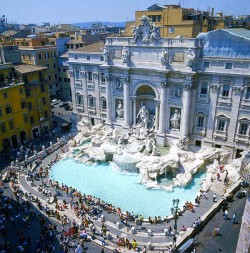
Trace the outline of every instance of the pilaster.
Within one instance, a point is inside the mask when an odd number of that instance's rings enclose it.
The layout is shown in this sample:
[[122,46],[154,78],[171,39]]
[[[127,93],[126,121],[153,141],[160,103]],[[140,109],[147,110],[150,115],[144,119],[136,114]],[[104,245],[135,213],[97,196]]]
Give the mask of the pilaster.
[[190,82],[185,82],[183,86],[183,106],[181,118],[181,136],[184,137],[188,137],[189,135],[189,131],[190,115],[191,95],[192,83]]

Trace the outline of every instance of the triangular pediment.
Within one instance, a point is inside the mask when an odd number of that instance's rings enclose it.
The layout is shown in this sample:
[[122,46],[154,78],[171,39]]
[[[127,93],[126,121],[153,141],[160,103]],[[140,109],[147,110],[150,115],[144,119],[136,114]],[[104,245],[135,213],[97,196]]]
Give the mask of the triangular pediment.
[[148,9],[148,11],[161,10],[165,8],[164,6],[158,4],[154,4],[146,9]]
[[208,57],[234,58],[250,58],[250,31],[243,29],[218,29],[220,30],[211,31],[206,34],[202,34],[197,37],[203,39],[203,56]]

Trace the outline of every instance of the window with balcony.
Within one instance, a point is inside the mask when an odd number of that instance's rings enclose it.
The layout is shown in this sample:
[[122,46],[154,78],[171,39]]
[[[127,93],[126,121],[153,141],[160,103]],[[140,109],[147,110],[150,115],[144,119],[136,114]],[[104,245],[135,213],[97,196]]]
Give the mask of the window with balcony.
[[56,74],[54,76],[56,81],[58,79],[58,75]]
[[26,102],[27,101],[21,101],[21,109],[23,109],[27,107]]
[[42,58],[42,55],[40,54],[39,53],[38,57],[41,61]]
[[91,56],[89,55],[87,55],[87,60],[91,60]]
[[106,82],[105,74],[103,72],[101,75],[101,82],[104,83]]
[[4,92],[3,94],[3,98],[6,98],[4,99],[8,98],[8,93]]
[[95,107],[95,98],[93,96],[89,96],[88,99],[88,107],[93,107],[91,108]]
[[201,85],[200,95],[203,97],[206,97],[208,93],[208,83],[206,82],[202,82]]
[[88,71],[87,76],[88,81],[92,81],[93,79],[93,73],[90,71]]
[[246,123],[242,123],[240,124],[239,133],[241,135],[247,135],[248,129],[248,124]]
[[204,126],[204,116],[198,116],[197,127],[203,128]]
[[12,113],[12,109],[10,105],[6,105],[5,109],[5,113],[8,114]]
[[48,77],[49,81],[53,80],[51,79],[51,75],[48,75]]
[[80,71],[78,70],[76,70],[74,71],[75,75],[75,79],[78,80],[80,79]]
[[79,94],[80,95],[76,95],[76,104],[78,105],[82,105],[83,103],[83,96]]
[[100,101],[101,107],[102,110],[106,110],[107,108],[106,98],[105,97],[101,97]]
[[57,69],[57,64],[55,63],[53,63],[54,70],[56,67]]
[[226,120],[224,119],[218,119],[217,130],[221,131],[225,131]]
[[230,85],[228,84],[224,84],[222,88],[222,96],[225,97],[229,97],[230,89]]

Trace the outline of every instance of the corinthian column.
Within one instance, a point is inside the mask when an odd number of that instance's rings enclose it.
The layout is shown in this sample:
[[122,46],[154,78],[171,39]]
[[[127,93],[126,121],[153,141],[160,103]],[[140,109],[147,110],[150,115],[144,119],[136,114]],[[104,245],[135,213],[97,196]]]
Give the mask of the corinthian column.
[[112,122],[112,102],[111,89],[112,91],[111,86],[111,78],[108,74],[107,77],[105,74],[106,84],[106,94],[107,110],[107,119],[106,123],[109,124],[113,123]]
[[126,79],[123,79],[124,95],[124,122],[126,126],[129,126],[130,124],[130,102],[129,85],[129,81],[126,77]]
[[183,106],[181,118],[181,136],[183,137],[187,137],[189,133],[190,112],[191,97],[191,93],[192,83],[187,82],[184,84],[183,91]]
[[160,101],[156,100],[155,102],[156,106],[155,113],[155,131],[157,131],[159,127],[159,109]]
[[136,124],[136,115],[137,117],[136,112],[136,97],[133,97],[131,101],[132,101],[133,107],[133,125],[135,128]]
[[159,126],[159,131],[160,133],[164,133],[166,130],[166,124],[167,120],[166,118],[167,114],[166,110],[167,104],[167,82],[163,82],[161,83],[160,100],[160,109]]

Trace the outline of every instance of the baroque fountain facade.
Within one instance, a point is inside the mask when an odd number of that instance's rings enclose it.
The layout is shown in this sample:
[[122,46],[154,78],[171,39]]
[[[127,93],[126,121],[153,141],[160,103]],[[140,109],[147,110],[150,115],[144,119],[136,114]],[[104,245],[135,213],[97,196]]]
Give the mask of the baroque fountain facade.
[[241,152],[248,149],[249,144],[250,118],[250,100],[249,49],[249,30],[240,35],[236,30],[218,30],[202,34],[195,38],[188,39],[182,38],[160,38],[160,29],[147,17],[143,16],[139,25],[133,29],[133,37],[114,37],[106,38],[105,44],[98,43],[70,51],[68,61],[70,73],[72,99],[74,110],[78,116],[90,121],[94,125],[104,121],[106,129],[115,129],[127,131],[131,128],[135,130],[139,120],[138,115],[140,109],[144,106],[148,112],[148,127],[153,129],[157,143],[164,146],[171,146],[174,141],[180,141],[184,146],[188,143],[198,147],[208,146],[221,148],[231,151],[231,158],[239,157]]
[[[133,28],[133,34],[132,38],[122,37],[106,38],[105,44],[98,43],[70,51],[68,61],[70,72],[72,99],[74,110],[81,120],[78,124],[78,134],[74,141],[76,145],[87,140],[91,141],[90,145],[79,146],[76,153],[69,152],[77,160],[88,162],[112,160],[124,170],[138,170],[142,177],[141,182],[148,187],[158,188],[157,178],[170,172],[174,177],[173,185],[164,187],[171,191],[172,186],[185,185],[189,183],[193,175],[201,168],[207,165],[207,176],[203,183],[203,188],[208,189],[218,165],[239,156],[243,151],[248,149],[249,142],[250,108],[249,100],[250,80],[247,58],[250,54],[244,49],[249,47],[249,40],[243,36],[240,41],[237,33],[226,30],[219,30],[200,35],[195,39],[172,38],[161,38],[159,29],[148,17],[144,16],[140,20],[140,24]],[[240,160],[235,159],[227,168],[232,181],[236,181],[239,177],[238,173]],[[161,155],[157,145],[170,146],[169,154]],[[190,146],[201,148],[198,152],[188,151]],[[230,64],[233,58],[235,64]]]

